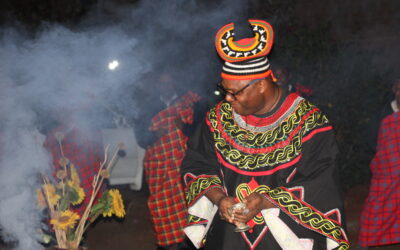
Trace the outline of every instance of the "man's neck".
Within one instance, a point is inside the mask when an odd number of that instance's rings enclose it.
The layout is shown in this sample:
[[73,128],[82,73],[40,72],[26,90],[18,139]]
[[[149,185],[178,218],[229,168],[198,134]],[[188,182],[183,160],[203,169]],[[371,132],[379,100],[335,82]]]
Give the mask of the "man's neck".
[[254,114],[258,116],[260,116],[258,115],[264,116],[262,115],[267,114],[270,112],[275,109],[279,102],[281,98],[282,94],[282,89],[278,86],[277,85],[274,89],[274,93],[271,97],[271,98],[269,102],[263,109],[256,113]]

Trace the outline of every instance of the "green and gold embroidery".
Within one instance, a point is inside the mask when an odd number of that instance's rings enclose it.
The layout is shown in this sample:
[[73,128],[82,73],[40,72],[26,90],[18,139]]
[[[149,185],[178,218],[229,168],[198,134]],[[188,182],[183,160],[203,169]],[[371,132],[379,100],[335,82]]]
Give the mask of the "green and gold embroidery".
[[319,213],[315,211],[311,208],[303,204],[298,200],[289,192],[281,188],[276,188],[266,192],[269,198],[277,203],[281,207],[285,210],[292,216],[296,217],[302,223],[323,234],[340,242],[340,249],[347,249],[349,246],[347,242],[342,242],[345,238],[341,229],[341,226],[336,223],[335,222],[324,217]]
[[[269,187],[268,187],[264,185],[260,185],[258,186],[254,189],[251,188],[248,183],[242,183],[238,185],[236,189],[236,197],[241,201],[243,201],[245,198],[246,197],[255,192],[260,193],[265,193],[269,191]],[[262,224],[264,223],[264,219],[262,215],[260,214],[258,215],[257,215],[251,220],[253,220],[255,224]]]
[[198,217],[194,215],[189,214],[188,217],[188,222],[189,226],[191,224],[207,224],[208,221],[205,219]]
[[211,187],[216,185],[218,186],[222,186],[222,183],[219,177],[215,176],[208,176],[206,177],[200,177],[198,178],[194,181],[187,187],[186,196],[186,200],[188,204],[190,204],[203,192]]
[[[296,221],[301,222],[302,225],[312,229],[336,241],[340,244],[339,249],[344,250],[349,248],[349,245],[346,241],[341,226],[334,221],[327,218],[320,212],[304,204],[289,191],[279,187],[272,189],[266,185],[259,185],[254,179],[247,183],[242,183],[238,185],[235,191],[237,197],[241,202],[248,196],[255,192],[262,194],[264,194],[290,216],[295,218]],[[262,224],[265,222],[261,214],[253,218],[253,222],[256,224]]]
[[[215,146],[217,150],[227,163],[243,170],[264,170],[290,161],[297,157],[301,152],[303,137],[314,129],[325,125],[328,121],[324,115],[309,102],[304,100],[299,103],[291,114],[284,120],[278,123],[270,129],[264,132],[257,133],[244,129],[236,123],[233,117],[232,108],[229,103],[221,103],[219,110],[215,107],[209,112],[208,119],[213,129],[213,135]],[[252,149],[258,150],[263,152],[251,152]]]

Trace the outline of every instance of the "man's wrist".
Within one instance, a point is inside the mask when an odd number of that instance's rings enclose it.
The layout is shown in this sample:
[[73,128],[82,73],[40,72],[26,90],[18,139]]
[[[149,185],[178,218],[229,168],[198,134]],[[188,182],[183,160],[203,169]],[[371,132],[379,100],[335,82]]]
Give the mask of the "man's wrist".
[[205,194],[205,195],[211,202],[219,207],[219,205],[223,198],[227,197],[226,193],[221,189],[223,188],[216,187],[215,188],[209,189]]
[[222,196],[218,198],[214,204],[218,207],[219,207],[222,200],[228,196]]
[[265,194],[259,194],[262,196],[263,200],[263,209],[275,208],[276,206],[269,200]]

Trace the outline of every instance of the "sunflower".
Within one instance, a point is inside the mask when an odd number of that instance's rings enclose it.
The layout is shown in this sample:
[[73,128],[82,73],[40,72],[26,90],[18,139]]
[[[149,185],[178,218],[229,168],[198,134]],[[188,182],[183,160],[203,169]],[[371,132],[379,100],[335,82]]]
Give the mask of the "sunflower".
[[80,185],[80,180],[79,175],[74,165],[72,164],[70,164],[71,179],[74,184],[78,186]]
[[43,192],[43,193],[48,201],[49,205],[52,206],[56,205],[60,198],[60,197],[56,192],[56,188],[51,184],[45,184],[42,186]]
[[110,193],[110,190],[108,190],[103,193],[103,194],[96,205],[93,206],[93,210],[92,210],[94,214],[98,212],[97,211],[101,212],[104,217],[110,217],[115,213],[112,202],[113,199]]
[[107,206],[106,209],[108,210],[103,211],[102,215],[104,216],[102,217],[111,217],[115,212],[112,206]]
[[125,213],[123,201],[120,193],[119,190],[115,189],[111,189],[109,192],[109,193],[112,198],[112,208],[114,211],[116,216],[121,218],[125,216]]
[[85,197],[85,193],[83,188],[78,185],[77,185],[72,181],[68,181],[68,186],[70,187],[71,191],[71,201],[72,205],[77,205],[83,202],[83,201]]
[[78,219],[80,218],[78,214],[69,210],[67,210],[62,212],[61,213],[61,214],[55,218],[53,219],[51,219],[50,223],[53,224],[56,229],[66,230],[74,227]]

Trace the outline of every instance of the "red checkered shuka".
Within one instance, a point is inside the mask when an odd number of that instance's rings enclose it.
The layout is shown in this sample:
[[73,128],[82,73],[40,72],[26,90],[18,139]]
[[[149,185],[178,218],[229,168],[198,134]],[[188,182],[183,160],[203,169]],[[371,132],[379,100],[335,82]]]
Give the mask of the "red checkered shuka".
[[185,237],[183,230],[186,223],[187,215],[187,210],[180,173],[180,166],[186,150],[186,144],[187,138],[183,133],[177,124],[181,123],[192,124],[193,120],[193,103],[199,101],[199,96],[189,91],[171,106],[163,110],[153,117],[149,130],[156,131],[161,129],[168,132],[161,137],[152,145],[148,147],[145,154],[144,163],[145,173],[150,192],[150,196],[148,200],[148,204],[154,229],[155,230],[157,245],[164,246],[175,244],[183,241]]
[[[59,144],[55,136],[55,132],[62,132],[65,136],[62,142],[62,147],[64,155],[75,167],[79,175],[81,182],[81,186],[85,192],[85,196],[84,201],[80,204],[72,207],[72,210],[82,215],[86,207],[89,202],[92,191],[93,178],[98,172],[100,165],[104,158],[103,147],[101,143],[101,134],[90,131],[81,131],[77,129],[73,129],[69,131],[64,126],[60,126],[49,133],[44,144],[44,145],[52,155],[53,161],[54,177],[57,170],[61,169],[59,164],[59,160],[62,156]],[[103,182],[103,186],[97,196],[97,198],[101,195],[101,191],[105,186]]]
[[365,247],[400,243],[400,112],[396,112],[388,116],[382,121],[378,137],[377,152],[370,165],[372,176],[369,193],[364,205],[360,218],[360,222],[358,240],[360,245]]

